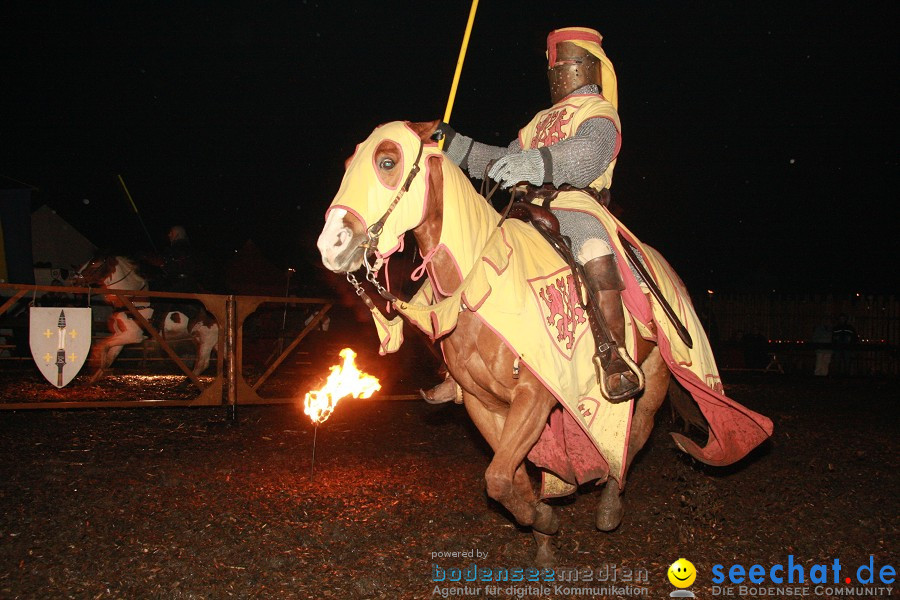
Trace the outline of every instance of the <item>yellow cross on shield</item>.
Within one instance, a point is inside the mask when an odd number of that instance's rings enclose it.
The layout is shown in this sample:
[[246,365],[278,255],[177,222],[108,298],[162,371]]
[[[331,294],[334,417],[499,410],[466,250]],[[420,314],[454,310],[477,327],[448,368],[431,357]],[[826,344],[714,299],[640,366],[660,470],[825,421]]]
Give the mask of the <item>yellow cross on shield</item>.
[[49,382],[59,388],[63,387],[71,381],[83,366],[90,349],[92,320],[90,308],[55,307],[30,307],[30,344],[33,357],[38,368]]

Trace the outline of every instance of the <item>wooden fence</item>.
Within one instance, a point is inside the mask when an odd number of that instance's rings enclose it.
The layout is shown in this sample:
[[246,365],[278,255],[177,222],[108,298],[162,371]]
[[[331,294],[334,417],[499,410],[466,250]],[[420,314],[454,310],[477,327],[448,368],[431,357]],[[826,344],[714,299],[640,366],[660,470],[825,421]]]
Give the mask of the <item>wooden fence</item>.
[[[326,315],[332,305],[332,300],[317,298],[293,298],[198,294],[182,294],[159,292],[112,290],[103,288],[102,296],[115,296],[176,367],[196,387],[197,395],[186,400],[160,400],[140,398],[122,401],[55,401],[0,402],[0,410],[39,408],[79,408],[153,406],[203,406],[295,402],[293,397],[261,397],[258,392],[274,372]],[[215,375],[211,380],[194,375],[172,346],[172,341],[164,338],[134,306],[132,301],[135,297],[200,302],[219,324],[219,336],[216,348]],[[289,307],[306,307],[308,312],[300,327],[285,340],[280,338],[276,351],[265,362],[263,373],[248,374],[243,360],[248,319],[263,307],[277,305],[279,313]],[[51,297],[50,302],[67,299],[77,299],[77,305],[90,305],[90,297],[98,295],[98,290],[74,287],[36,286],[0,283],[0,318],[21,301],[34,301]],[[28,338],[26,321],[15,334],[20,346]],[[16,348],[15,344],[5,343],[0,346],[0,351],[7,353]],[[10,357],[28,360],[26,356]]]
[[858,342],[852,350],[851,375],[900,374],[900,360],[897,355],[900,344],[900,299],[892,295],[776,294],[731,294],[709,293],[704,297],[694,299],[718,356],[725,368],[733,367],[740,360],[734,360],[748,339],[764,339],[770,353],[778,353],[785,357],[781,362],[784,368],[806,370],[817,346],[812,344],[812,334],[817,327],[824,324],[832,327],[841,313],[848,316],[848,322],[857,330]]

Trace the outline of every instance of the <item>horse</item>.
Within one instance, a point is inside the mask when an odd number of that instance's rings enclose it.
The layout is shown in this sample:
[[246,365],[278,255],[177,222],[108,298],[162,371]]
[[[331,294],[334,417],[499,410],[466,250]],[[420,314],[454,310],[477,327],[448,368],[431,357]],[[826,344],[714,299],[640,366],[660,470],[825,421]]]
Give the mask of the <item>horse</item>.
[[[418,246],[431,295],[423,321],[413,320],[419,326],[447,318],[450,325],[434,325],[429,334],[440,339],[446,365],[461,388],[464,408],[495,454],[485,472],[486,494],[503,505],[520,525],[531,528],[536,544],[535,564],[546,567],[556,563],[551,538],[559,531],[559,519],[550,505],[536,495],[525,466],[554,421],[572,411],[528,361],[530,355],[521,353],[482,313],[482,294],[472,292],[478,267],[496,276],[485,295],[504,287],[528,286],[503,264],[522,260],[532,247],[549,246],[529,223],[504,219],[474,188],[459,168],[444,157],[433,138],[438,121],[426,123],[394,122],[377,127],[346,162],[341,187],[326,212],[325,224],[317,242],[323,265],[357,285],[352,273],[365,266],[369,280],[376,284],[379,268],[392,252],[402,248],[405,232],[412,231]],[[640,314],[626,305],[633,321],[643,321],[648,329],[634,336],[632,354],[645,376],[644,389],[638,398],[625,405],[631,419],[620,472],[603,472],[602,457],[597,453],[598,469],[592,472],[604,486],[595,512],[595,526],[606,533],[617,528],[623,518],[622,487],[626,471],[651,434],[656,413],[664,400],[674,372],[694,396],[710,423],[708,444],[704,449],[679,434],[672,434],[680,448],[710,464],[730,464],[771,435],[771,421],[725,398],[720,382],[685,376],[684,367],[671,358],[670,341],[657,320]],[[712,429],[724,431],[723,439],[736,436],[730,418],[739,422],[739,447],[719,446]],[[393,304],[406,318],[416,317],[410,304],[395,298]],[[542,330],[547,324],[537,321],[515,324],[513,328]],[[563,259],[554,255],[551,271],[559,273],[567,266]],[[709,348],[703,333],[694,329],[694,344]],[[543,298],[525,293],[518,302],[540,304]],[[501,252],[487,251],[499,229]],[[736,411],[724,419],[711,404]],[[579,338],[593,350],[592,335]],[[688,301],[679,308],[696,316]],[[569,316],[577,316],[578,307],[570,307]],[[567,485],[566,493],[574,492],[578,485]],[[448,311],[437,308],[450,300]],[[717,379],[714,363],[710,370]]]
[[[148,279],[142,272],[137,262],[124,256],[101,252],[79,268],[69,279],[68,284],[117,290],[150,291]],[[217,346],[219,327],[217,322],[207,311],[201,308],[191,318],[183,311],[169,311],[161,321],[160,333],[168,340],[192,338],[195,346],[195,360],[192,371],[197,377],[209,368],[211,351]],[[101,340],[94,345],[90,362],[98,367],[88,380],[94,384],[112,364],[125,345],[138,343],[147,338],[142,328],[127,310],[116,310],[110,318],[108,324],[111,335]],[[132,298],[133,305],[148,322],[154,314],[153,304],[146,298]],[[106,301],[118,308],[123,309],[124,305],[118,296],[110,294],[105,296]]]

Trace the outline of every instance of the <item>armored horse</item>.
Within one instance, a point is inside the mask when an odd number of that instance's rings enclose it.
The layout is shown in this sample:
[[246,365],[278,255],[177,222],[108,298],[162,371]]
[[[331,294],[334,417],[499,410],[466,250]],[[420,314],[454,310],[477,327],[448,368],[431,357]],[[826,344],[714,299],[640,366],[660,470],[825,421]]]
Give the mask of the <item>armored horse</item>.
[[[202,374],[209,366],[211,353],[217,344],[219,327],[214,318],[199,306],[193,309],[170,311],[160,320],[162,336],[169,339],[191,338],[195,344],[196,358],[192,371],[196,375]],[[142,272],[138,263],[127,257],[106,253],[99,253],[81,267],[70,277],[69,282],[75,285],[96,286],[109,289],[136,291],[149,291],[149,282]],[[90,383],[98,381],[118,356],[125,345],[141,342],[146,336],[141,326],[124,310],[117,310],[110,318],[108,323],[111,335],[96,343],[92,351],[91,364],[95,363],[97,368],[89,379]],[[145,319],[150,320],[155,309],[147,298],[134,298],[133,305]],[[115,307],[122,308],[122,302],[116,295],[107,295],[106,300]]]
[[[327,211],[325,224],[317,243],[324,266],[359,286],[353,273],[365,266],[367,277],[398,312],[433,339],[439,340],[449,370],[459,385],[466,411],[495,453],[485,473],[487,494],[505,507],[520,525],[530,527],[537,544],[535,563],[543,567],[555,563],[552,538],[559,530],[559,519],[545,498],[574,493],[579,485],[592,481],[604,483],[594,517],[597,528],[606,532],[617,528],[624,514],[622,495],[627,469],[648,438],[673,375],[697,403],[710,427],[705,447],[678,433],[671,434],[680,448],[708,464],[723,465],[737,461],[772,434],[771,421],[726,397],[709,346],[683,285],[666,261],[606,212],[607,227],[620,234],[616,252],[625,265],[623,242],[637,250],[692,336],[694,348],[687,348],[674,332],[670,318],[628,269],[622,269],[627,288],[623,295],[630,351],[645,374],[644,390],[638,398],[616,403],[604,399],[592,359],[596,348],[579,294],[568,266],[530,223],[502,217],[473,187],[462,171],[443,156],[433,136],[438,123],[393,122],[377,127],[348,160],[341,186]],[[405,232],[414,234],[427,278],[419,292],[409,300],[398,299],[378,283],[378,271],[392,253],[403,247]],[[368,300],[381,340],[381,354],[396,350],[402,342],[402,323],[399,316],[390,321]],[[526,457],[541,470],[541,491],[537,495],[525,467]]]

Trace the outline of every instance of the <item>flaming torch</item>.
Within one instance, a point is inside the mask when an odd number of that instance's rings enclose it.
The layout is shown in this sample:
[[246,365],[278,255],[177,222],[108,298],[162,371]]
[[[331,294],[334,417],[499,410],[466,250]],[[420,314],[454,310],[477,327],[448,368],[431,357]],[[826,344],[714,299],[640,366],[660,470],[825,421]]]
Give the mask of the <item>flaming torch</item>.
[[322,388],[308,392],[304,399],[304,413],[309,416],[315,425],[311,467],[311,477],[313,476],[317,433],[318,425],[324,422],[330,417],[339,401],[343,398],[349,396],[356,398],[369,398],[377,391],[382,389],[378,379],[359,370],[354,363],[356,354],[351,348],[345,348],[339,353],[343,360],[342,364],[330,367],[331,372]]

